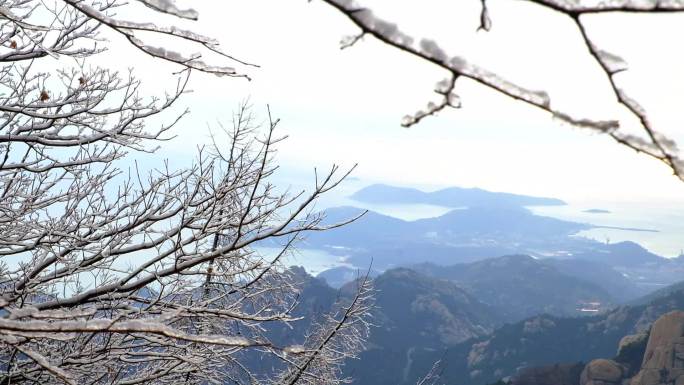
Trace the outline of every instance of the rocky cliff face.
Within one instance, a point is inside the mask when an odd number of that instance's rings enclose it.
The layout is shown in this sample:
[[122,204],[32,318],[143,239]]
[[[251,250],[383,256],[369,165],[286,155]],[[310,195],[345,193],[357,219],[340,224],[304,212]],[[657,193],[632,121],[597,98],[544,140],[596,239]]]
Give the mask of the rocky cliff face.
[[612,360],[606,359],[596,359],[586,365],[580,377],[580,385],[617,385],[621,384],[627,370],[624,366]]
[[[672,311],[661,316],[653,324],[649,331],[627,336],[620,341],[616,357],[612,359],[594,359],[584,366],[578,379],[574,381],[574,385],[684,385],[684,311]],[[558,383],[566,383],[573,377],[567,375],[567,370],[561,371],[562,366],[556,365],[552,367],[536,368],[527,369],[510,381],[509,385],[534,385]]]
[[[648,333],[654,323],[660,316],[675,310],[684,310],[684,291],[677,291],[651,301],[647,305],[631,306],[622,306],[596,316],[586,317],[556,317],[543,315],[513,324],[508,324],[498,329],[492,334],[480,340],[468,343],[467,351],[462,355],[471,359],[457,357],[450,353],[451,362],[461,359],[467,363],[458,369],[458,376],[448,379],[452,382],[477,385],[492,383],[500,379],[518,375],[523,369],[554,365],[556,363],[572,363],[583,362],[582,366],[595,358],[610,358],[629,367],[629,371],[626,375],[630,378],[640,371],[648,338]],[[622,339],[622,347],[616,357],[616,349]],[[436,353],[432,361],[440,358]]]
[[640,371],[630,381],[630,385],[684,385],[684,311],[673,311],[662,316],[653,324],[644,356]]

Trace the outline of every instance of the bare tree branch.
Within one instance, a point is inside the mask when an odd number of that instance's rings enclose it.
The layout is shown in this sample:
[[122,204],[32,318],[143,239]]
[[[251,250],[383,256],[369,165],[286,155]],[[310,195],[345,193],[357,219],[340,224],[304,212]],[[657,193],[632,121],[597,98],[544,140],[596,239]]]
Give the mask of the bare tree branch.
[[[175,169],[166,162],[152,169],[122,163],[129,152],[154,152],[189,111],[173,111],[177,101],[185,92],[192,69],[220,75],[241,76],[233,68],[201,62],[200,56],[183,56],[163,47],[150,47],[136,35],[140,32],[184,40],[240,65],[249,65],[224,54],[213,39],[185,29],[118,20],[113,11],[127,4],[117,1],[63,0],[48,2],[36,0],[7,0],[0,7],[0,236],[0,384],[200,384],[217,383],[274,384],[292,369],[309,378],[320,375],[320,365],[337,365],[360,349],[361,330],[353,332],[367,317],[368,288],[363,285],[343,319],[328,317],[339,321],[316,325],[316,332],[335,335],[317,345],[320,352],[303,368],[297,360],[281,359],[295,348],[268,340],[267,328],[302,321],[291,313],[298,303],[297,282],[283,265],[298,240],[310,231],[320,231],[345,224],[321,225],[323,214],[312,211],[313,203],[349,174],[336,166],[316,180],[312,190],[295,193],[279,192],[270,181],[275,169],[275,147],[283,138],[276,136],[278,120],[270,117],[266,128],[256,124],[247,104],[241,107],[222,137],[215,137],[212,146],[199,149],[193,164]],[[98,32],[109,27],[145,53],[181,66],[175,81],[163,97],[146,96],[141,92],[142,80],[103,67],[86,67],[88,60],[109,48]],[[197,12],[176,7],[170,0],[139,0],[152,15],[163,13],[194,20]],[[276,255],[262,254],[257,246],[269,240],[283,246]],[[255,372],[255,362],[265,357],[279,364],[271,371]],[[54,56],[74,59],[62,68],[55,68]],[[149,127],[152,117],[168,120],[164,125]],[[327,372],[331,382],[339,381],[339,369]]]
[[[448,72],[451,80],[461,77],[470,79],[497,92],[547,112],[553,117],[571,125],[607,134],[617,142],[661,161],[669,167],[675,176],[684,181],[684,162],[674,141],[661,133],[653,126],[644,108],[617,85],[614,75],[626,69],[625,63],[616,55],[603,51],[591,40],[581,19],[582,15],[619,12],[630,13],[660,13],[684,11],[684,1],[655,1],[639,2],[627,0],[613,1],[525,0],[570,17],[578,28],[579,36],[607,78],[617,101],[636,119],[646,135],[642,137],[623,132],[619,119],[607,120],[597,120],[571,114],[553,107],[546,91],[531,90],[513,83],[482,67],[469,62],[464,57],[447,55],[445,50],[433,40],[423,39],[419,41],[399,30],[396,24],[379,18],[370,10],[351,0],[322,0],[345,16],[360,29],[361,33],[343,41],[343,49],[354,44],[364,35],[370,35],[384,43],[422,60],[429,62]],[[403,119],[402,125],[410,126],[452,104],[445,98],[440,104],[431,103],[426,111],[420,111]],[[479,30],[490,30],[491,24],[487,0],[480,0],[482,4]],[[449,90],[449,95],[453,90],[453,85]]]

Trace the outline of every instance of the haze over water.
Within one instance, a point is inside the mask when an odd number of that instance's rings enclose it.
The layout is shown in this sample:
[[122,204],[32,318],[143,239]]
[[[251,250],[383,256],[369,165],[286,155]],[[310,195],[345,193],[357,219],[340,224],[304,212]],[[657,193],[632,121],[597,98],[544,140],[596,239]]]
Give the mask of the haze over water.
[[[614,227],[609,229],[601,227],[578,232],[577,236],[586,237],[601,242],[615,243],[625,241],[633,241],[652,252],[661,256],[670,258],[679,256],[684,248],[684,207],[675,203],[632,202],[628,203],[614,203],[583,201],[579,202],[567,201],[566,206],[542,206],[528,207],[534,214],[599,226]],[[322,197],[317,204],[318,209],[342,206],[354,206],[409,221],[440,216],[455,208],[424,204],[380,204],[361,202],[349,198],[353,193],[373,183],[353,178],[346,181]],[[433,187],[413,186],[424,191],[431,191],[439,189]],[[585,211],[592,209],[606,210],[608,213],[592,213]],[[635,231],[626,229],[640,229],[656,231]]]

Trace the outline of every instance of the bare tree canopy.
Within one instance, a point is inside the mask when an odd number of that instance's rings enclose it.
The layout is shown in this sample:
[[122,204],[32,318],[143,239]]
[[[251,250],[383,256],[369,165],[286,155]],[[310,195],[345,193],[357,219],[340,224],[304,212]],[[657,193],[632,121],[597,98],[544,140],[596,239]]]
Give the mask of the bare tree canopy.
[[[592,39],[586,28],[584,16],[611,13],[669,13],[684,12],[684,2],[652,0],[643,1],[621,0],[608,1],[576,0],[524,0],[554,12],[567,16],[576,27],[577,37],[586,46],[586,54],[593,58],[596,65],[604,75],[615,99],[638,123],[643,135],[634,134],[623,129],[624,123],[620,119],[598,120],[590,117],[580,116],[555,108],[546,90],[533,90],[509,80],[486,68],[470,61],[466,57],[448,55],[443,45],[431,39],[417,39],[401,30],[392,20],[385,20],[366,7],[362,1],[344,0],[322,0],[348,18],[361,32],[344,38],[341,43],[341,48],[347,48],[355,44],[367,35],[417,58],[432,63],[445,71],[449,75],[437,83],[434,90],[442,98],[439,103],[430,102],[427,107],[403,118],[402,125],[408,127],[448,107],[460,108],[460,100],[456,92],[458,78],[466,78],[497,92],[547,112],[553,117],[574,126],[606,134],[617,142],[661,161],[668,166],[679,179],[684,180],[684,162],[674,140],[664,135],[651,121],[647,112],[636,99],[621,87],[616,75],[626,69],[626,63],[618,55],[603,50]],[[490,19],[489,0],[481,0],[481,9],[478,30],[488,31],[496,21]]]
[[[267,109],[266,124],[258,124],[245,104],[232,116],[232,124],[210,147],[199,149],[194,163],[182,169],[168,165],[150,170],[120,167],[130,152],[154,152],[189,111],[173,111],[186,90],[192,72],[250,79],[240,69],[259,66],[226,52],[214,38],[156,20],[196,21],[199,13],[168,0],[0,0],[0,377],[0,384],[131,384],[154,383],[336,384],[344,382],[340,366],[361,349],[369,327],[368,315],[372,307],[372,289],[367,278],[359,278],[356,293],[341,297],[332,312],[314,320],[312,329],[299,344],[280,346],[267,338],[269,325],[289,325],[300,320],[292,315],[298,301],[298,282],[284,269],[283,260],[303,234],[346,224],[324,225],[322,215],[313,210],[313,203],[349,175],[335,166],[316,178],[312,192],[281,193],[269,180],[277,168],[274,149],[283,138],[277,135],[278,122]],[[682,1],[598,1],[524,0],[566,17],[576,26],[577,36],[606,79],[615,101],[638,122],[643,135],[627,132],[621,119],[598,120],[557,109],[546,91],[529,89],[463,57],[449,55],[437,41],[414,38],[353,0],[322,0],[358,28],[360,32],[342,40],[342,48],[352,47],[366,35],[442,69],[448,75],[434,87],[441,101],[403,119],[403,126],[412,126],[448,107],[459,108],[458,81],[464,78],[543,111],[568,124],[606,134],[619,143],[663,162],[684,182],[684,162],[675,143],[652,124],[647,111],[621,87],[617,75],[626,69],[623,59],[598,47],[587,30],[584,16],[608,13],[667,13],[684,11]],[[131,71],[124,73],[93,62],[112,47],[108,38],[120,39],[152,60],[167,62],[177,67],[176,84],[166,85],[164,97],[151,96]],[[472,0],[481,5],[479,29],[487,32],[497,20],[491,20],[489,0]],[[254,247],[267,240],[282,247],[274,255],[262,255]],[[438,362],[420,383],[437,382],[441,368]],[[253,371],[254,361],[270,360],[272,371]],[[131,21],[120,15],[132,13],[149,22]],[[200,53],[182,53],[188,45]]]
[[[188,56],[166,48],[145,43],[150,34],[191,42],[222,60],[248,65],[224,53],[213,39],[184,29],[120,20],[114,11],[137,5],[117,1],[39,0],[9,0],[0,2],[0,72],[0,360],[0,384],[29,384],[248,383],[340,383],[340,364],[359,350],[368,329],[366,315],[371,307],[369,282],[361,278],[356,295],[340,299],[336,311],[318,320],[312,333],[297,346],[277,346],[264,335],[269,324],[297,322],[290,312],[297,304],[297,283],[283,270],[282,260],[302,233],[330,228],[321,224],[322,216],[311,209],[312,202],[338,184],[347,175],[334,166],[327,174],[317,177],[311,193],[278,193],[269,180],[274,171],[274,146],[282,139],[275,134],[278,122],[269,115],[266,127],[258,126],[246,105],[233,116],[232,128],[225,130],[225,141],[200,150],[192,166],[177,170],[168,165],[147,172],[138,167],[122,170],[119,163],[130,151],[153,151],[187,112],[173,112],[172,106],[185,91],[192,70],[223,76],[242,76],[231,67],[206,63],[200,54]],[[88,59],[102,53],[109,43],[99,34],[104,28],[119,34],[144,54],[179,65],[178,82],[163,100],[142,94],[140,79],[107,68],[86,66]],[[192,20],[197,19],[196,11],[179,8],[169,0],[138,0],[150,20],[161,14]],[[249,363],[266,355],[277,363],[272,373],[254,373]],[[260,255],[252,246],[271,238],[283,246],[276,255]],[[171,122],[151,129],[148,118],[159,116]]]

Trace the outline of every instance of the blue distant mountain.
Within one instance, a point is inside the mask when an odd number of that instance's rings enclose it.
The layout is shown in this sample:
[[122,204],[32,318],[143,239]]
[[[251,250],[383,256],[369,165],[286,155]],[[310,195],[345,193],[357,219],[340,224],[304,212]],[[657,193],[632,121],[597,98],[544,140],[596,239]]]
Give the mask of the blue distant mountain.
[[480,206],[463,209],[456,209],[438,217],[407,221],[370,211],[348,206],[330,208],[325,210],[325,224],[341,223],[364,213],[364,215],[352,223],[337,229],[310,235],[307,241],[356,247],[380,244],[386,242],[422,242],[439,243],[443,241],[469,243],[475,239],[486,237],[495,239],[500,243],[505,243],[513,237],[517,242],[524,241],[532,242],[536,239],[552,237],[564,237],[594,227],[587,224],[567,221],[533,214],[530,210],[522,207],[486,207]]
[[603,308],[609,308],[614,302],[613,297],[602,287],[590,281],[564,274],[544,260],[536,259],[526,255],[509,255],[471,263],[443,266],[427,263],[414,266],[416,270],[431,277],[445,279],[457,284],[479,300],[490,305],[510,323],[539,314],[548,314],[569,316],[582,314],[576,309],[584,302],[600,302]]
[[[339,207],[326,209],[323,224],[339,223],[366,213],[357,220],[345,226],[328,231],[309,233],[302,244],[302,248],[321,249],[335,255],[344,256],[351,265],[364,269],[371,265],[380,271],[401,266],[410,266],[424,262],[445,265],[474,262],[502,255],[525,254],[541,259],[557,258],[554,267],[565,274],[598,284],[608,291],[617,302],[628,301],[664,286],[679,281],[684,273],[684,262],[659,257],[633,242],[605,243],[576,236],[579,231],[596,227],[590,224],[567,221],[535,214],[525,207],[513,206],[474,206],[468,208],[456,209],[437,217],[408,221],[353,207]],[[334,285],[339,285],[344,278],[326,277]]]
[[[664,313],[684,307],[684,292],[681,284],[638,301],[643,304],[618,307],[593,316],[583,317],[542,314],[509,323],[501,305],[520,307],[520,301],[556,303],[585,297],[583,291],[601,292],[589,283],[558,274],[557,265],[520,255],[511,255],[467,265],[460,265],[447,268],[433,265],[418,266],[423,272],[405,268],[391,269],[373,279],[376,303],[373,311],[373,327],[365,350],[359,353],[359,359],[347,361],[342,371],[360,385],[415,385],[438,359],[443,363],[440,380],[447,384],[481,385],[494,383],[497,379],[519,373],[520,368],[555,364],[559,362],[587,362],[595,358],[614,355],[618,342],[626,335],[647,331],[650,323]],[[265,324],[269,341],[281,346],[300,343],[311,326],[327,312],[334,309],[334,303],[353,294],[355,285],[351,283],[338,290],[331,288],[322,280],[311,277],[300,268],[291,268],[290,273],[295,280],[302,283],[298,304],[291,316],[304,318],[286,325],[274,323]],[[256,356],[249,366],[266,373],[279,361]],[[545,382],[525,382],[524,385],[567,384],[558,381]]]
[[[370,211],[351,224],[328,231],[307,234],[303,247],[325,249],[336,254],[340,249],[357,266],[367,266],[372,258],[374,268],[383,269],[429,261],[440,264],[451,264],[479,260],[499,255],[522,253],[534,255],[547,251],[551,253],[558,250],[593,248],[596,244],[592,241],[569,237],[575,233],[592,227],[588,225],[535,215],[524,207],[474,207],[466,209],[456,209],[439,217],[410,221],[406,221]],[[336,224],[355,217],[365,211],[351,206],[326,209],[324,224]]]
[[[601,253],[576,253],[574,257],[578,259],[588,259],[604,263],[615,266],[619,266],[650,265],[657,265],[662,263],[664,258],[648,251],[637,243],[629,241],[614,243],[603,245]],[[671,265],[673,261],[668,261]]]
[[430,232],[444,235],[451,234],[466,234],[472,237],[479,235],[488,235],[496,239],[500,237],[509,237],[540,238],[569,235],[592,227],[591,225],[567,221],[549,217],[535,215],[528,209],[521,207],[510,207],[472,206],[466,209],[456,209],[438,217],[418,220],[413,222],[415,226],[425,232]]
[[364,188],[353,194],[351,198],[360,202],[394,204],[427,204],[450,207],[497,206],[551,206],[566,205],[564,201],[554,198],[529,196],[498,192],[492,192],[476,188],[467,188],[453,187],[431,192],[426,192],[411,188],[398,187],[380,184],[375,184]]

